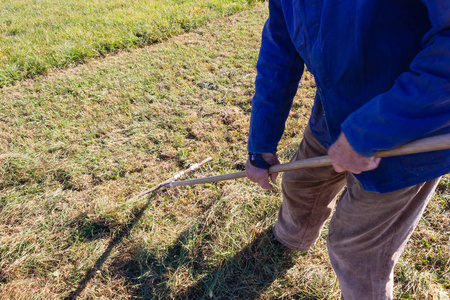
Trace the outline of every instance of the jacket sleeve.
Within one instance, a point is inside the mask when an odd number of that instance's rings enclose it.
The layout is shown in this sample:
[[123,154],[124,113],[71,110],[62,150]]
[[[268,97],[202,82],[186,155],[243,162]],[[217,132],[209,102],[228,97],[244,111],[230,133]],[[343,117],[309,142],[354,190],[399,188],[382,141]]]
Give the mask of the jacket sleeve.
[[422,38],[423,49],[416,56],[410,65],[410,70],[400,75],[391,89],[384,93],[377,96],[349,116],[341,125],[341,129],[356,152],[367,157],[374,155],[377,150],[389,149],[437,131],[450,131],[450,0],[424,0],[423,2],[427,7],[432,29]]
[[255,93],[252,102],[252,107],[248,145],[248,151],[255,153],[275,153],[277,149],[277,145],[284,131],[286,121],[303,72],[304,64],[292,42],[287,29],[281,6],[280,0],[269,0],[269,18],[266,23],[263,30],[261,46],[257,66],[257,74],[255,82]]

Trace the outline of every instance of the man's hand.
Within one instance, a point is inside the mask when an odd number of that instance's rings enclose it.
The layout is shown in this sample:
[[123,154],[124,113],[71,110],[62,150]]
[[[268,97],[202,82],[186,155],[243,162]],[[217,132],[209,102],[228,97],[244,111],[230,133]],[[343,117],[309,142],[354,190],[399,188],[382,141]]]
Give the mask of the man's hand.
[[373,157],[367,158],[360,155],[354,151],[352,147],[343,133],[341,133],[337,141],[329,148],[328,153],[331,159],[334,168],[336,172],[341,172],[348,171],[355,174],[359,174],[362,172],[372,170],[378,167],[378,166],[382,158],[377,158]]
[[[269,177],[272,182],[275,183],[278,173],[273,173],[269,175],[268,170],[264,169],[258,168],[252,165],[248,159],[245,166],[247,176],[252,182],[259,183],[262,188],[265,189],[272,190],[273,186],[269,182]],[[263,153],[262,158],[271,165],[280,164],[276,154],[270,153]]]

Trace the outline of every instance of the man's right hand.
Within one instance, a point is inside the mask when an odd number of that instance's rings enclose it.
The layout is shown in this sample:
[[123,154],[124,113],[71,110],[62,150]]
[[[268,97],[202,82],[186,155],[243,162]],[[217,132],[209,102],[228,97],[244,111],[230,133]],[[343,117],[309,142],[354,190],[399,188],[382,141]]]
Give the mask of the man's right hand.
[[[273,173],[269,175],[268,170],[266,169],[258,168],[252,165],[248,159],[245,166],[246,170],[246,174],[249,179],[253,182],[260,184],[261,188],[265,189],[272,190],[273,188],[269,181],[269,177],[274,184],[279,173]],[[280,164],[276,154],[272,153],[263,153],[262,158],[271,165],[275,165]]]

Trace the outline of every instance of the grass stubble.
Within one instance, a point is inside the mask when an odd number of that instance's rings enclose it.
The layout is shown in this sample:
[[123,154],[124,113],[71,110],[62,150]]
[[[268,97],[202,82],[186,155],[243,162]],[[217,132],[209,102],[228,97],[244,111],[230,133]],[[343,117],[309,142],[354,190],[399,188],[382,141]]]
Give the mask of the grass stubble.
[[[130,201],[131,197],[210,155],[215,161],[197,177],[242,170],[246,155],[246,139],[261,28],[267,16],[267,6],[258,4],[252,9],[227,18],[220,18],[190,32],[150,46],[106,56],[88,63],[1,88],[0,113],[0,299],[63,299],[78,290],[77,299],[339,299],[339,287],[325,251],[326,227],[315,248],[306,254],[286,251],[269,243],[268,233],[276,218],[280,197],[279,184],[273,192],[263,191],[245,180],[241,180],[161,191],[146,198]],[[444,177],[395,271],[395,296],[401,299],[442,299],[450,287],[449,177]],[[295,150],[307,121],[315,90],[313,77],[306,73],[297,95],[279,148],[282,160],[286,162]],[[118,235],[121,237],[85,284],[81,282]],[[137,212],[144,207],[144,211],[136,223]]]

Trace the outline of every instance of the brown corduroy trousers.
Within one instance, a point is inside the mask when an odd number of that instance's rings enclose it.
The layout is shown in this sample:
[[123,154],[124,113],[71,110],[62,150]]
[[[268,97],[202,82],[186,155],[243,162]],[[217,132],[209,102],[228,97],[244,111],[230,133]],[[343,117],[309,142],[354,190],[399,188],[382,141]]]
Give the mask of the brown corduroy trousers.
[[[335,212],[330,222],[327,244],[330,259],[340,284],[342,299],[349,300],[376,300],[393,299],[393,269],[410,236],[417,224],[431,196],[439,182],[439,178],[414,186],[389,193],[366,192],[356,178],[351,173],[336,173],[332,167],[320,167],[294,171],[284,172],[282,180],[283,200],[274,229],[274,235],[280,242],[289,248],[301,251],[307,251],[314,245],[327,219],[331,214],[336,202],[336,195],[346,186],[337,204]],[[302,142],[292,160],[298,160],[325,155],[327,151],[315,138],[308,127]]]

